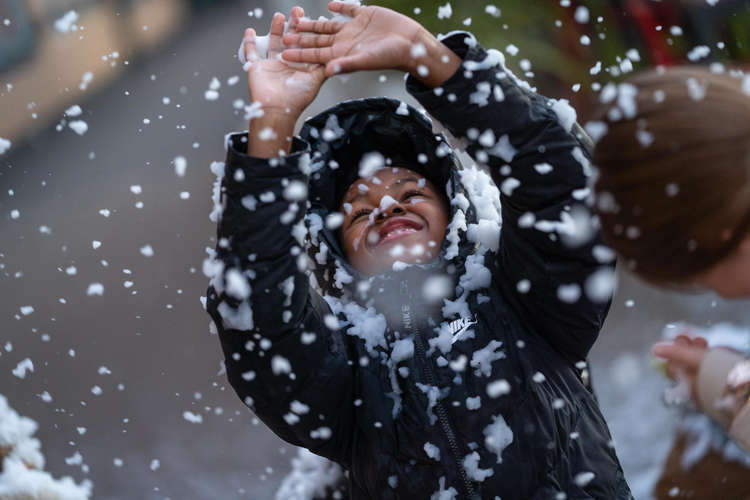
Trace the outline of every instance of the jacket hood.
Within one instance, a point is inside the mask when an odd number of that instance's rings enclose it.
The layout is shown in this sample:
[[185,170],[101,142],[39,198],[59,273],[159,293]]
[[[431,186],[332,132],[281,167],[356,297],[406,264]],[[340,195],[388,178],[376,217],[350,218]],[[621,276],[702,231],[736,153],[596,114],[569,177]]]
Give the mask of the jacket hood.
[[[460,255],[465,257],[475,249],[475,242],[467,241],[465,234],[470,227],[478,225],[476,206],[470,201],[476,196],[469,191],[482,191],[482,186],[466,185],[467,176],[474,178],[479,174],[477,167],[470,171],[464,168],[444,136],[433,132],[432,123],[427,116],[401,101],[381,97],[346,101],[328,109],[306,121],[299,136],[309,143],[312,153],[310,167],[308,198],[309,204],[306,216],[309,238],[308,252],[315,264],[315,276],[322,291],[337,296],[343,295],[349,288],[366,279],[347,262],[339,242],[336,228],[331,228],[327,222],[330,215],[338,212],[340,199],[348,188],[359,176],[359,163],[371,153],[386,165],[405,165],[423,175],[437,187],[443,189],[450,204],[450,221],[444,242],[439,255],[430,265],[413,267],[425,268],[448,267],[454,276],[460,276],[463,266],[463,259],[457,259],[453,266],[444,265]],[[499,220],[499,203],[490,217]],[[490,177],[482,172],[488,183]]]

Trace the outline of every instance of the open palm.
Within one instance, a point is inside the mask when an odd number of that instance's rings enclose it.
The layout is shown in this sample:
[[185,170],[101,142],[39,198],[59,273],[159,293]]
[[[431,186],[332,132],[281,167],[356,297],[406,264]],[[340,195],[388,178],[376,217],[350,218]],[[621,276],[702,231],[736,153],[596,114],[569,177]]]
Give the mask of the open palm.
[[[252,100],[261,102],[264,108],[278,108],[293,113],[299,114],[313,101],[326,78],[323,66],[319,64],[301,63],[291,63],[280,58],[285,18],[284,14],[276,13],[272,20],[268,43],[268,55],[265,59],[259,55],[254,30],[250,28],[245,32],[244,45],[246,60],[251,63],[248,73],[248,86]],[[302,8],[296,7],[292,10],[288,33],[296,34],[297,25],[304,14]]]
[[301,47],[285,50],[283,55],[285,60],[292,62],[326,64],[326,75],[363,70],[398,69],[406,71],[409,69],[412,46],[422,29],[421,25],[408,17],[386,8],[371,6],[364,7],[353,4],[338,2],[333,2],[328,6],[331,11],[350,16],[351,20],[347,22],[339,20],[301,20],[297,26],[296,32],[287,34],[284,38],[285,43]]

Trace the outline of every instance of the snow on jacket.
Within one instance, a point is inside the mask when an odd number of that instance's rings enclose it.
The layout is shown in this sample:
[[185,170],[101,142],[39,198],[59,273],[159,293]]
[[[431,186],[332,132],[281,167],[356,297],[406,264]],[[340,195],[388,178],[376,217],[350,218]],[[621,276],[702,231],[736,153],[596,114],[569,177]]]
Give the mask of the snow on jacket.
[[[454,33],[443,42],[464,59],[463,66],[436,92],[409,78],[407,90],[487,168],[498,190],[481,168],[459,165],[444,137],[434,134],[427,117],[404,104],[383,98],[345,102],[307,121],[288,156],[269,160],[245,156],[247,135],[231,135],[226,165],[216,164],[215,217],[219,221],[217,251],[206,261],[205,270],[212,277],[206,305],[221,339],[228,377],[240,398],[282,439],[337,462],[349,471],[351,498],[631,499],[606,423],[586,382],[585,358],[597,336],[609,306],[613,261],[611,252],[602,246],[584,205],[589,167],[584,135],[566,105],[540,96],[505,69],[500,52],[483,50],[468,33]],[[363,277],[345,261],[333,227],[340,191],[357,177],[356,168],[364,154],[375,151],[401,165],[405,162],[446,190],[451,207],[451,219],[439,257],[429,265],[411,266],[374,277]],[[448,280],[455,286],[446,300],[435,302],[433,285]]]

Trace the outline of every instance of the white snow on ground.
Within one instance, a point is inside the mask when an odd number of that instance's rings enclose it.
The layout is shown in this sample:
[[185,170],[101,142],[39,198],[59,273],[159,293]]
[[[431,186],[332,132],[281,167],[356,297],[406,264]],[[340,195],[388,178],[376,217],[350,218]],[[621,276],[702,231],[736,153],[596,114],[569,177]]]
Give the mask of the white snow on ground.
[[342,478],[343,473],[341,468],[336,464],[316,455],[305,449],[299,447],[297,456],[292,459],[292,470],[284,479],[276,495],[276,500],[310,500],[315,497],[324,498],[327,488],[335,486]]
[[670,383],[651,367],[646,356],[632,353],[623,353],[612,362],[592,363],[593,383],[599,402],[612,434],[618,456],[635,499],[646,500],[651,498],[651,490],[661,472],[663,461],[671,446],[672,438],[678,415],[675,409],[666,407],[662,402],[662,392]]
[[[0,471],[0,499],[84,500],[91,497],[92,483],[87,480],[78,485],[69,476],[56,480],[48,473],[43,471],[45,460],[40,450],[41,444],[33,435],[38,427],[36,422],[26,417],[22,417],[9,406],[5,397],[0,394],[0,450],[8,450],[0,453],[1,464]],[[2,455],[7,452],[7,457]]]

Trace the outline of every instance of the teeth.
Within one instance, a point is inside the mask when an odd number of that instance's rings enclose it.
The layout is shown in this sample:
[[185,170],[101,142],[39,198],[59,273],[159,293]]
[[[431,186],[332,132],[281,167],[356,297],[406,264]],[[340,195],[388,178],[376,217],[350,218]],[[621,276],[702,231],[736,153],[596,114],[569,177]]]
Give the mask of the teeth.
[[396,229],[388,232],[384,237],[384,239],[389,237],[392,236],[398,236],[404,234],[413,233],[417,231],[413,228],[398,228]]

